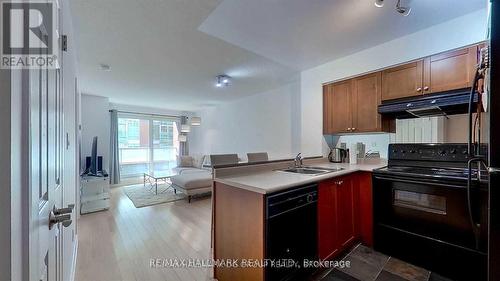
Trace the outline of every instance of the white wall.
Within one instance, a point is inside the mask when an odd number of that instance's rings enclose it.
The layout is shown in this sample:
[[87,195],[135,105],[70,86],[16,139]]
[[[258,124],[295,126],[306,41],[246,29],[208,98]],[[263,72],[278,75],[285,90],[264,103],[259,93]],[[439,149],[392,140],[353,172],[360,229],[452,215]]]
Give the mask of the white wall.
[[98,155],[103,157],[103,169],[109,171],[110,141],[110,123],[109,102],[109,98],[83,94],[81,101],[81,114],[82,134],[81,144],[82,168],[85,164],[85,156],[91,156],[92,142],[94,136],[98,136]]
[[300,112],[299,97],[300,86],[298,82],[293,82],[274,90],[204,109],[197,113],[202,119],[202,126],[194,127],[190,136],[190,150],[192,154],[205,154],[238,153],[241,158],[246,159],[246,152],[268,152],[271,158],[289,158],[299,151],[300,127]]
[[[388,42],[360,52],[344,57],[302,72],[301,77],[301,103],[302,108],[301,125],[301,149],[304,154],[311,155],[326,154],[328,148],[322,134],[322,83],[334,81],[383,68],[448,50],[479,42],[485,40],[486,36],[487,17],[485,9],[452,20]],[[387,136],[386,140],[391,139]]]
[[137,113],[152,114],[164,115],[181,116],[188,116],[188,117],[193,115],[193,112],[185,111],[173,110],[161,108],[155,108],[138,106],[121,104],[114,103],[110,103],[109,105],[109,109],[114,109],[120,111],[124,111]]

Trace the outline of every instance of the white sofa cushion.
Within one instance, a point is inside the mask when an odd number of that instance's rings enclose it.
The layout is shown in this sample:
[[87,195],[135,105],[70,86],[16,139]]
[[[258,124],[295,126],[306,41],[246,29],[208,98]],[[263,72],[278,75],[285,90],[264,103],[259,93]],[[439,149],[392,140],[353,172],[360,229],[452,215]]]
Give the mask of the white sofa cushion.
[[179,156],[178,159],[178,167],[194,167],[194,161],[193,157],[189,156]]
[[212,176],[210,172],[202,170],[200,170],[197,172],[193,171],[179,174],[170,178],[173,185],[175,185],[187,190],[211,187],[212,183]]

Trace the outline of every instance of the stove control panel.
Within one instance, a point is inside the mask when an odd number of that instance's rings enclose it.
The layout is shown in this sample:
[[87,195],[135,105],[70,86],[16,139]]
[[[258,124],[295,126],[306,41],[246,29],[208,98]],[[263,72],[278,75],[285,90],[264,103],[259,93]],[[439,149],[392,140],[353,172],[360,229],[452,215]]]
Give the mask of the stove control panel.
[[[389,144],[389,160],[405,160],[436,161],[442,161],[465,162],[468,160],[468,155],[467,144]],[[487,155],[487,145],[481,145],[481,155]]]

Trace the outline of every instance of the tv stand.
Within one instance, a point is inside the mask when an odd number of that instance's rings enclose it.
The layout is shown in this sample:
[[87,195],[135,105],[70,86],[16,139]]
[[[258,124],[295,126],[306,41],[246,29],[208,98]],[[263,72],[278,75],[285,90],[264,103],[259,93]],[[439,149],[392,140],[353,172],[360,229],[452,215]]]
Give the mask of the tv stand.
[[89,171],[85,171],[85,173],[81,175],[87,177],[107,177],[109,176],[107,172],[105,171],[107,170],[101,170],[103,171],[99,171],[95,174],[94,174]]
[[80,213],[83,214],[106,210],[110,208],[110,198],[109,177],[103,174],[95,176],[89,174],[85,174],[80,177],[81,181],[80,190]]

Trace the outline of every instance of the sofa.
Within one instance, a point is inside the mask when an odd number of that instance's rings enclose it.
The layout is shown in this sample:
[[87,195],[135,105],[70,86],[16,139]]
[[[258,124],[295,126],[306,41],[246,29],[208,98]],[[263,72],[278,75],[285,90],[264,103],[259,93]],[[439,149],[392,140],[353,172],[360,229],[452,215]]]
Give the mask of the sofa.
[[178,167],[172,169],[178,174],[170,178],[172,185],[174,189],[187,195],[188,201],[190,203],[193,196],[201,194],[205,194],[211,192],[212,188],[212,172],[211,168],[203,168],[204,164],[208,158],[204,155],[195,156],[182,156],[178,157]]

